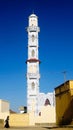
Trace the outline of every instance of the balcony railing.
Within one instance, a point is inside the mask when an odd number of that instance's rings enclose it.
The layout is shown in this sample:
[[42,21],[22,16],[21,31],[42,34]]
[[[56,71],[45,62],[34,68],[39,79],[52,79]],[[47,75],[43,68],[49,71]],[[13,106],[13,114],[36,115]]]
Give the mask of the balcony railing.
[[40,28],[36,26],[29,26],[31,27],[27,27],[27,32],[40,32]]
[[27,73],[26,77],[32,79],[34,79],[39,78],[40,80],[40,74],[34,73]]

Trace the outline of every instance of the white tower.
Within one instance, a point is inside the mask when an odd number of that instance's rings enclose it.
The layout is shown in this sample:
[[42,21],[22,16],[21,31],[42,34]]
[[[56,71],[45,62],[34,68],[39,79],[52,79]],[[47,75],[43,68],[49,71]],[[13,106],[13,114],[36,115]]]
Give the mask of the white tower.
[[29,24],[27,28],[28,36],[28,58],[26,62],[27,64],[27,111],[28,113],[32,111],[34,111],[35,114],[37,114],[39,110],[37,109],[39,109],[38,106],[38,102],[39,86],[39,81],[40,77],[39,70],[39,63],[40,63],[38,55],[38,46],[39,48],[38,41],[38,33],[40,30],[38,26],[38,18],[35,14],[31,14],[29,17]]

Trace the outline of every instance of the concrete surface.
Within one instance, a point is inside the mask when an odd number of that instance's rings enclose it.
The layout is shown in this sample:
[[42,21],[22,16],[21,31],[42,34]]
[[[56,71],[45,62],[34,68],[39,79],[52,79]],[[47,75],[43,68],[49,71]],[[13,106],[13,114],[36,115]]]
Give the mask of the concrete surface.
[[[54,130],[73,130],[73,128],[51,128],[53,127],[50,128],[46,127],[48,128],[36,127],[24,127],[22,128],[19,127],[15,128],[8,128],[8,130],[51,130],[49,129]],[[0,130],[7,130],[7,128],[0,128]]]

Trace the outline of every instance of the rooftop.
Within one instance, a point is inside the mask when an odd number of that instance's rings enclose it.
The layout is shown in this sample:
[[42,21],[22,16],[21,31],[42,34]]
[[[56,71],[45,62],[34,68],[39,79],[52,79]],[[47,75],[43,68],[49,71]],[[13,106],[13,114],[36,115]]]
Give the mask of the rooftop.
[[29,16],[30,17],[37,17],[34,13]]

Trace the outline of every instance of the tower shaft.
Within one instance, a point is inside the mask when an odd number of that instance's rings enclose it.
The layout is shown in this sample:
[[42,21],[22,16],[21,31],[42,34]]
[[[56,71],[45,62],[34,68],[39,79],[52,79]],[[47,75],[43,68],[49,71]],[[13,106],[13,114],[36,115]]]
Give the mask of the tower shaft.
[[40,77],[39,70],[39,66],[40,60],[39,62],[38,48],[39,44],[38,46],[38,34],[40,30],[39,31],[38,23],[38,19],[36,15],[34,14],[33,14],[29,16],[29,21],[27,29],[28,35],[28,52],[27,67],[27,111],[28,113],[32,111],[34,111],[35,114],[37,114],[39,110],[38,109],[38,102],[39,86],[39,81]]

